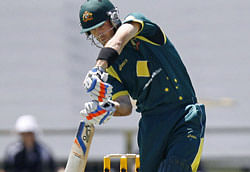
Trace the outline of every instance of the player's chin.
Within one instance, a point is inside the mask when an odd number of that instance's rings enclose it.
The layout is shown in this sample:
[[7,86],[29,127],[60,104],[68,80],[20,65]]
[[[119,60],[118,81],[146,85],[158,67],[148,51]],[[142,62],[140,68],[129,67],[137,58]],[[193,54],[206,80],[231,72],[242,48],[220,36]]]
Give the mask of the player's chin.
[[98,39],[97,39],[99,46],[101,44],[103,47],[105,44],[102,40]]
[[99,41],[103,46],[109,41],[109,38],[105,37],[102,37]]
[[103,46],[109,41],[106,40],[101,40],[99,41]]

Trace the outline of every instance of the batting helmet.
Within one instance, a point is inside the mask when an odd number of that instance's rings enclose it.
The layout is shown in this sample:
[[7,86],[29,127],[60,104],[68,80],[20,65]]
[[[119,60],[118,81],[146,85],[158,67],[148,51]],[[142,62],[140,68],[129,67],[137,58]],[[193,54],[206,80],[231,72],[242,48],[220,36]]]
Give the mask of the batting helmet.
[[110,20],[112,24],[115,28],[119,27],[119,26],[121,23],[120,19],[119,19],[117,10],[112,3],[108,0],[88,0],[81,6],[79,15],[80,19],[80,24],[81,22],[82,29],[81,33],[85,33],[102,25],[103,25],[106,20]]

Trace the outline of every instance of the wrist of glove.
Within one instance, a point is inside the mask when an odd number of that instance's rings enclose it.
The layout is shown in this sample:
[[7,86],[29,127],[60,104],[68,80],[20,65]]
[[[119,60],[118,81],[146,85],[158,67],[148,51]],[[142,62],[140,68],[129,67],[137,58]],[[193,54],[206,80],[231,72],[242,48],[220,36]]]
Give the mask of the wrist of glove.
[[115,104],[113,101],[109,100],[106,102],[101,102],[93,101],[85,103],[84,108],[80,113],[88,122],[95,125],[98,124],[100,125],[106,123],[113,115],[115,111]]
[[87,74],[83,83],[83,86],[87,92],[88,93],[89,93],[92,99],[100,102],[103,102],[108,100],[111,99],[112,95],[112,90],[113,86],[108,83],[106,83],[106,82],[108,78],[108,73],[104,71],[104,69],[100,67],[94,67],[94,68],[90,70]]

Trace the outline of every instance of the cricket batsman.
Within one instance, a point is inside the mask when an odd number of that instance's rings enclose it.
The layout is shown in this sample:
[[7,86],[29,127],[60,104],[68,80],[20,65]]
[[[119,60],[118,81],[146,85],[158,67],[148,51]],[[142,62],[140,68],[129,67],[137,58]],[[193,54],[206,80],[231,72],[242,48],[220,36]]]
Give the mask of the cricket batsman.
[[139,13],[129,13],[122,22],[119,18],[117,8],[108,0],[85,0],[80,9],[79,17],[82,29],[81,33],[85,33],[90,40],[98,47],[100,47],[99,55],[96,59],[96,64],[87,74],[83,84],[87,92],[91,96],[92,101],[86,103],[81,113],[87,121],[93,124],[103,124],[113,116],[126,116],[131,114],[132,108],[130,97],[136,100],[136,111],[140,113],[141,117],[139,122],[138,141],[141,168],[140,172],[196,172],[200,161],[204,139],[205,124],[206,118],[204,105],[197,103],[196,95],[187,71],[177,51],[167,36],[158,25]]

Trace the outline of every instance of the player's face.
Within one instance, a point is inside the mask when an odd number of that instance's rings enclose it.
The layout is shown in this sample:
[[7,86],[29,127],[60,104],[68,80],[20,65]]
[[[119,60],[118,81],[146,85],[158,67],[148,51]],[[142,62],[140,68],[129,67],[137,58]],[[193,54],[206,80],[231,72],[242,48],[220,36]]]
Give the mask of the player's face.
[[104,45],[111,39],[114,34],[114,30],[113,27],[109,21],[106,21],[105,23],[97,28],[90,31],[93,36],[103,45]]

